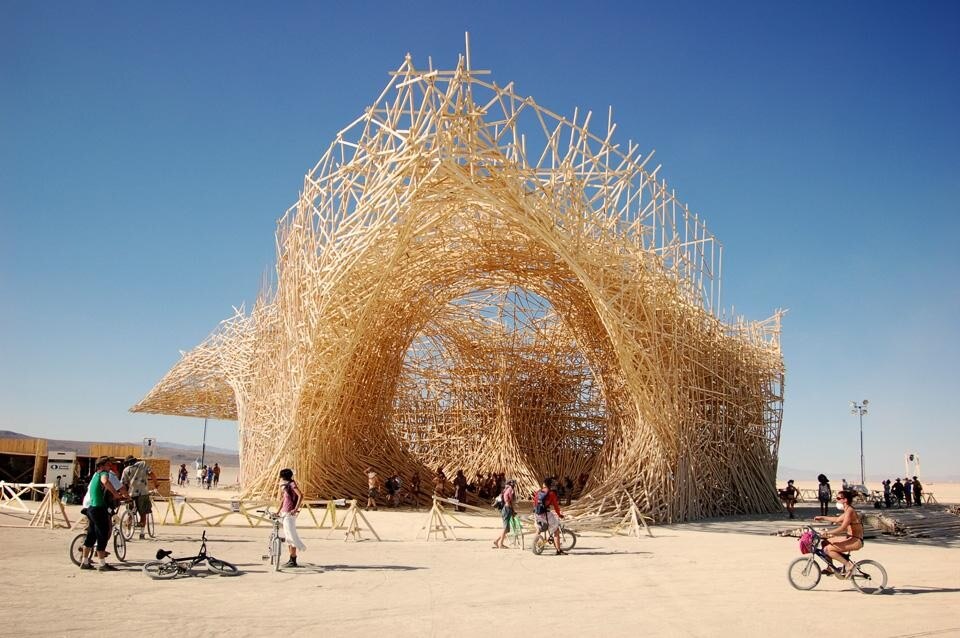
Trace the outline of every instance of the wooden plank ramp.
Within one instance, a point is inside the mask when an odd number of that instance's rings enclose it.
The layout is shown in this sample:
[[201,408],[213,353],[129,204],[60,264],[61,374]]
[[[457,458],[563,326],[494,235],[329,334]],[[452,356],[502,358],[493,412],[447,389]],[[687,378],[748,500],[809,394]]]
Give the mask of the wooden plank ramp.
[[933,539],[949,541],[960,541],[960,507],[953,506],[923,505],[925,506],[897,509],[886,509],[863,512],[864,522],[875,526],[887,533],[902,537],[922,539]]

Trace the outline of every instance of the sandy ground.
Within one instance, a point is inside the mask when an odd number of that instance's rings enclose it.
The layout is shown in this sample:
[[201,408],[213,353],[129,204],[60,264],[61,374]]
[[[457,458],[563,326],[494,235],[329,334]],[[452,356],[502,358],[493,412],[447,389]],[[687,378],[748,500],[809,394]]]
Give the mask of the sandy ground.
[[[584,533],[570,556],[534,555],[529,551],[491,549],[497,518],[461,516],[473,528],[457,527],[457,541],[414,540],[427,512],[383,510],[366,514],[383,541],[344,542],[342,533],[321,529],[301,530],[309,549],[301,555],[302,569],[274,572],[261,560],[269,530],[234,527],[207,528],[210,554],[237,564],[244,573],[229,579],[202,573],[166,582],[149,580],[139,569],[161,547],[185,556],[196,551],[202,527],[158,526],[158,539],[129,542],[126,562],[117,573],[81,572],[68,561],[67,547],[75,531],[0,528],[0,595],[6,603],[0,611],[0,635],[50,636],[100,632],[127,617],[140,619],[140,636],[276,635],[439,636],[488,636],[497,634],[615,636],[805,636],[835,633],[842,619],[852,619],[859,634],[874,636],[960,635],[960,544],[919,544],[883,538],[870,539],[861,555],[884,563],[893,589],[888,595],[864,596],[842,581],[825,577],[813,592],[793,590],[785,577],[788,563],[799,555],[796,540],[770,535],[792,525],[781,516],[753,516],[653,528],[654,538],[613,537]],[[960,502],[960,485],[930,486],[941,501]],[[230,498],[232,490],[204,490],[201,496]],[[815,506],[801,506],[797,512],[808,521]],[[16,522],[0,515],[0,524]]]

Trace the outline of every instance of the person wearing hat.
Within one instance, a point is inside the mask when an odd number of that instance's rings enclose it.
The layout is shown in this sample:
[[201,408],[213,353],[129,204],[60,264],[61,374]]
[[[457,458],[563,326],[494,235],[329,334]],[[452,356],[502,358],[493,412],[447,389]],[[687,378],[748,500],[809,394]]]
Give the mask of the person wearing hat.
[[515,491],[516,483],[514,479],[509,479],[501,493],[502,508],[500,512],[503,520],[503,529],[501,535],[494,541],[493,548],[506,549],[505,543],[506,537],[510,529],[511,520],[515,512]]
[[117,501],[123,500],[121,494],[114,486],[111,481],[108,466],[112,461],[110,457],[102,456],[96,459],[95,466],[96,472],[91,478],[88,490],[89,501],[86,501],[85,511],[90,523],[83,546],[83,554],[80,565],[80,570],[88,570],[93,569],[91,561],[95,546],[97,556],[100,562],[97,569],[101,571],[114,571],[117,569],[106,562],[107,553],[106,548],[111,531],[111,518],[109,510],[109,497],[112,496]]
[[922,506],[922,486],[917,476],[913,476],[913,490],[914,502],[915,506]]
[[146,524],[146,515],[152,511],[152,504],[149,494],[150,488],[157,489],[157,478],[145,460],[138,459],[132,455],[128,455],[124,461],[125,468],[121,476],[121,483],[134,503],[138,512],[140,529],[139,538],[144,539],[144,532]]

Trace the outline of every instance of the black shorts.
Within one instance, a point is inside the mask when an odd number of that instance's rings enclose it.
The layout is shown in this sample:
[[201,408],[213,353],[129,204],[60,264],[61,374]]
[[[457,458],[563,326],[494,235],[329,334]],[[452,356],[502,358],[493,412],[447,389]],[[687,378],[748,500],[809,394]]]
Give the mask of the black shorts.
[[109,511],[106,506],[88,507],[86,513],[90,523],[88,527],[87,534],[83,545],[88,548],[93,548],[95,543],[97,551],[105,551],[107,546],[111,530],[111,523]]

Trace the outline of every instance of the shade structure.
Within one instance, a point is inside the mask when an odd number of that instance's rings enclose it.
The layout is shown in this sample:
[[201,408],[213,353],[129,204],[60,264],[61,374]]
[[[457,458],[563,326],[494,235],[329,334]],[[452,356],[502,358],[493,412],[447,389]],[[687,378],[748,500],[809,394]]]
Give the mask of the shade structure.
[[365,493],[367,465],[384,474],[427,475],[437,469],[507,472],[529,490],[546,474],[590,477],[575,513],[615,517],[629,511],[631,502],[659,522],[778,509],[774,485],[781,423],[784,371],[780,345],[781,311],[764,321],[749,321],[720,310],[722,249],[699,216],[690,212],[636,143],[618,141],[611,116],[598,128],[591,113],[560,116],[470,66],[467,55],[451,70],[416,67],[408,55],[375,102],[339,134],[304,180],[302,195],[278,222],[276,277],[249,312],[239,309],[171,370],[132,411],[237,419],[242,485],[246,496],[273,494],[279,469],[291,466],[310,495],[340,497]]

